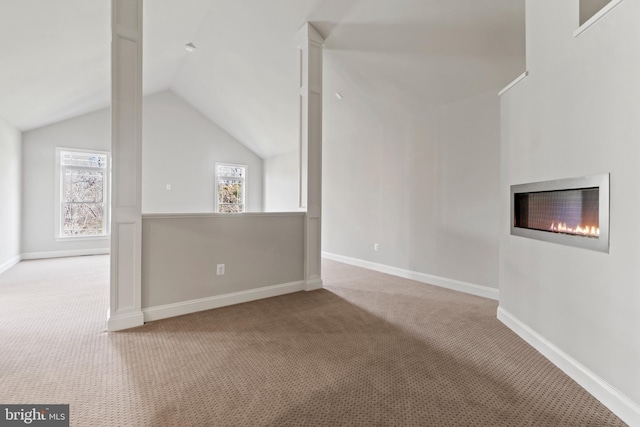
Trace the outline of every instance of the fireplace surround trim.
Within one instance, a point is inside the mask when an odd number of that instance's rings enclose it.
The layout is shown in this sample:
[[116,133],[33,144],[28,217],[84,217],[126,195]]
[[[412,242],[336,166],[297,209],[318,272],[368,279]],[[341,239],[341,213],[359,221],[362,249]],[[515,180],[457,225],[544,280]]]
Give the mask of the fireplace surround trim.
[[[594,175],[522,184],[511,185],[510,198],[510,215],[511,219],[510,229],[511,235],[529,238],[547,242],[582,248],[601,252],[609,253],[609,207],[610,191],[609,187],[610,173]],[[514,205],[515,195],[521,193],[530,193],[592,188],[599,188],[598,206],[599,214],[599,238],[590,238],[585,236],[564,234],[519,227],[515,227],[515,214]]]

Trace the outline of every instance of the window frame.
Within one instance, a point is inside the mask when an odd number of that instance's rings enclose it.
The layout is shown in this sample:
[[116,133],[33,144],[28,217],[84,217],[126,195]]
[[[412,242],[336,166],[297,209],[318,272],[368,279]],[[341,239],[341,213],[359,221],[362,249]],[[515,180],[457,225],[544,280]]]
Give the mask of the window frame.
[[[111,156],[109,151],[79,148],[56,147],[55,152],[55,176],[54,180],[55,186],[54,215],[54,236],[56,241],[106,240],[110,238],[110,223],[111,205],[110,201],[111,189]],[[78,166],[66,166],[61,164],[61,156],[62,152],[82,153],[103,155],[106,156],[106,164],[104,169],[100,168],[100,170],[104,170],[105,174],[103,189],[103,233],[94,235],[82,235],[68,236],[63,234],[63,217],[62,213],[63,203],[62,196],[64,192],[64,179],[63,172],[68,168],[73,168],[89,170],[97,170],[97,168]]]
[[[235,215],[247,212],[247,206],[246,204],[247,198],[246,194],[247,190],[248,166],[246,164],[242,164],[225,162],[215,162],[214,169],[214,182],[215,186],[214,195],[214,212],[218,214],[233,214]],[[219,212],[220,203],[219,200],[219,178],[242,179],[242,212]],[[241,178],[228,176],[218,176],[218,170],[220,166],[235,167],[244,169],[244,177]]]

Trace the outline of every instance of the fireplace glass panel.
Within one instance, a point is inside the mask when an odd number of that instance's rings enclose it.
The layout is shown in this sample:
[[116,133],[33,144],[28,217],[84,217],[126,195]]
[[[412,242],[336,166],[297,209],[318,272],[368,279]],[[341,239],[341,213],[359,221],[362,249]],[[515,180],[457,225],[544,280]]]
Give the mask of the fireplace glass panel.
[[514,194],[514,227],[523,228],[566,234],[579,235],[598,239],[599,233],[599,187],[535,192],[519,193]]
[[608,253],[609,251],[609,173],[603,174],[511,185],[511,216],[510,235]]

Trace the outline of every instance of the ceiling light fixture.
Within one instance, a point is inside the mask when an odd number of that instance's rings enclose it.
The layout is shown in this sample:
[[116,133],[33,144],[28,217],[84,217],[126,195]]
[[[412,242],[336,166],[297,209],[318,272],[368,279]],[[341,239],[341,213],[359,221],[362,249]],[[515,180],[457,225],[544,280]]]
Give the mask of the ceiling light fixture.
[[185,45],[185,50],[188,52],[193,52],[197,50],[196,46],[192,43],[190,42]]
[[335,95],[337,99],[341,100],[343,99],[343,95],[339,92],[336,92]]

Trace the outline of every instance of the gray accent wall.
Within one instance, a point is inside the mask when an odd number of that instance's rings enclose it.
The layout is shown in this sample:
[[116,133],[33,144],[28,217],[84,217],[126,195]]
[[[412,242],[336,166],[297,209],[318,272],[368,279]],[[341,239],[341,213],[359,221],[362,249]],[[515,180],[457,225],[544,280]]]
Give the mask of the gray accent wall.
[[[501,97],[501,155],[502,161],[500,244],[500,307],[601,379],[619,396],[625,396],[640,407],[640,231],[636,225],[640,216],[640,79],[640,57],[638,53],[640,2],[627,0],[622,2],[586,31],[575,37],[577,2],[559,2],[555,0],[527,0],[527,57],[529,76]],[[610,254],[602,253],[509,235],[509,186],[516,184],[590,175],[610,172]]]
[[22,167],[21,156],[21,143],[22,135],[18,130],[5,120],[0,117],[0,241],[0,272],[17,262],[21,253],[21,241],[20,237],[21,227],[21,173]]
[[[143,216],[142,270],[142,308],[162,306],[256,289],[302,281],[304,277],[304,213],[275,214],[261,213],[257,214],[147,215]],[[225,275],[216,275],[217,264],[225,264]]]
[[[337,138],[325,140],[323,164],[323,251],[334,254],[468,283],[494,288],[498,288],[499,172],[499,105],[497,92],[491,92],[425,111],[393,122],[365,128]],[[379,251],[374,251],[374,243],[379,243]]]

